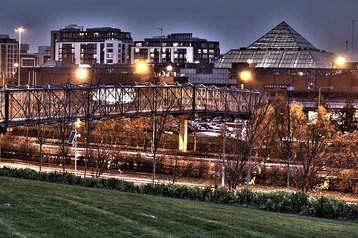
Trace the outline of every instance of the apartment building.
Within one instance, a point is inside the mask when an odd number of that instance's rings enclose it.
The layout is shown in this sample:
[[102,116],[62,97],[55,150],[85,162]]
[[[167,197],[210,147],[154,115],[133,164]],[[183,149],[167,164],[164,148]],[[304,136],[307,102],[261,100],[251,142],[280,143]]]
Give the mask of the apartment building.
[[51,60],[61,61],[65,64],[126,64],[130,62],[130,48],[133,44],[133,40],[130,32],[123,32],[120,28],[105,27],[84,29],[83,26],[73,25],[69,25],[63,29],[51,31]]

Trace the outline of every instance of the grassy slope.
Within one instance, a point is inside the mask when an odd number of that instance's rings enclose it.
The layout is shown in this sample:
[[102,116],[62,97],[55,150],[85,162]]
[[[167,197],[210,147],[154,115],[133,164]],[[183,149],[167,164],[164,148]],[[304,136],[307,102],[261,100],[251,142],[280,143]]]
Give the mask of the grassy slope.
[[0,237],[358,237],[358,225],[353,223],[282,214],[261,211],[213,204],[126,193],[121,192],[62,185],[0,177]]

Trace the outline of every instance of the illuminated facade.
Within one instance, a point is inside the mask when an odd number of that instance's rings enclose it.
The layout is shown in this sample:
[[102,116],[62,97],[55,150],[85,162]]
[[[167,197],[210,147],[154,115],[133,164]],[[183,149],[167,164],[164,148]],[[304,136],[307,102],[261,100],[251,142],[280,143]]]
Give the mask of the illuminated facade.
[[129,32],[122,32],[121,29],[109,27],[93,28],[87,28],[85,31],[82,26],[70,25],[63,29],[55,31],[51,31],[51,60],[61,61],[65,64],[91,64],[127,64],[130,60],[130,48],[133,44],[133,40]]
[[216,67],[221,68],[232,68],[232,64],[243,63],[247,63],[255,65],[258,68],[279,68],[324,69],[331,68],[334,60],[336,56],[333,53],[320,50],[315,47],[299,34],[285,22],[282,22],[247,48],[233,49],[226,53],[223,57],[216,61]]
[[[0,79],[3,80],[13,78],[13,77],[16,72],[15,62],[16,63],[18,63],[18,43],[19,42],[14,39],[10,39],[8,35],[0,35]],[[8,82],[4,82],[5,84]]]
[[192,33],[176,33],[171,35],[149,38],[145,38],[144,41],[135,41],[132,50],[131,56],[132,54],[131,62],[134,63],[139,60],[144,60],[150,63],[209,63],[217,59],[220,54],[219,42],[214,41],[210,41],[192,36]]

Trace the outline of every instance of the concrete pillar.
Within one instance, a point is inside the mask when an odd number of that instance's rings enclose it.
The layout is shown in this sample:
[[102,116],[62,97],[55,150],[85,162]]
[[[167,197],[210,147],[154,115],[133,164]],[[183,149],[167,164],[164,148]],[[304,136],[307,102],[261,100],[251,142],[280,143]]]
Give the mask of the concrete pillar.
[[187,150],[188,134],[188,122],[187,118],[183,117],[179,117],[179,150],[180,150],[184,152],[188,151]]

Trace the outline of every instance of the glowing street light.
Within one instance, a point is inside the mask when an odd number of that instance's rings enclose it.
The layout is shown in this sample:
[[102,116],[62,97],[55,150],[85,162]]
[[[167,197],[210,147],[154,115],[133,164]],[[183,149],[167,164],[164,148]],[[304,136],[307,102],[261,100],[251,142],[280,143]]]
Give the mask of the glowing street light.
[[25,29],[21,27],[19,27],[15,29],[15,32],[18,32],[18,40],[19,38],[18,43],[19,43],[18,46],[18,86],[20,86],[20,79],[21,75],[20,77],[21,65],[21,33],[26,30]]
[[250,80],[252,79],[252,75],[250,71],[246,70],[239,73],[241,74],[239,75],[241,80],[246,81]]
[[167,71],[170,72],[174,69],[173,68],[172,65],[168,65],[166,68]]
[[82,81],[86,79],[87,79],[88,75],[88,71],[87,68],[85,68],[79,67],[81,68],[77,68],[76,71],[76,78]]
[[147,63],[143,61],[138,61],[140,62],[135,63],[135,72],[139,74],[145,74],[149,72],[149,70],[150,72],[149,67]]
[[343,68],[344,67],[346,63],[346,59],[342,56],[340,56],[336,58],[335,62],[335,66],[339,68]]
[[89,76],[89,72],[90,74],[89,70],[91,67],[90,65],[84,64],[80,64],[75,70],[74,72],[76,80],[81,81],[79,82],[87,81],[87,80]]
[[[252,75],[251,71],[247,70],[243,70],[245,71],[241,71],[239,74],[239,77],[240,81],[245,82],[250,81],[252,79]],[[243,89],[244,88],[244,84],[239,82],[241,89]]]

